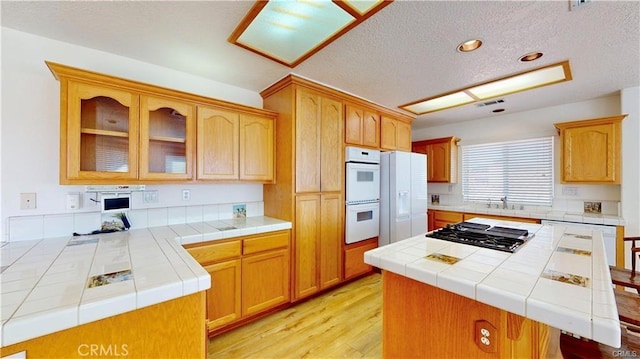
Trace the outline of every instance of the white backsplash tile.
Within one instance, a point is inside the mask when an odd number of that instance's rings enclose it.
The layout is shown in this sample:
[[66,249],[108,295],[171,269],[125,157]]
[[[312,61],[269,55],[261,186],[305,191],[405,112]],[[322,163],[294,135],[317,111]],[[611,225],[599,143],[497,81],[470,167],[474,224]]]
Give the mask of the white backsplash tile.
[[[46,238],[63,237],[71,236],[75,232],[85,234],[101,228],[102,212],[82,212],[80,213],[71,213],[44,215],[9,217],[8,222],[8,241],[21,241]],[[185,206],[142,209],[132,209],[127,214],[132,229],[140,229],[177,224],[196,223],[221,220],[231,220],[233,216],[233,203],[220,204]],[[247,212],[248,217],[264,216],[264,202],[246,202]]]
[[171,225],[174,224],[182,224],[186,223],[186,207],[171,207],[167,208],[167,224]]
[[567,203],[567,212],[576,213],[583,213],[584,209],[584,201],[580,200],[568,200]]
[[74,214],[63,214],[59,215],[54,215],[44,216],[44,238],[54,237],[58,237],[67,236],[71,235],[74,231]]
[[214,221],[219,219],[219,205],[207,205],[203,206],[203,221]]
[[233,207],[234,203],[231,203],[227,204],[222,204],[218,205],[219,211],[219,220],[225,220],[232,219],[233,215]]
[[42,239],[44,234],[43,227],[44,229],[44,216],[38,215],[39,216],[17,217],[13,217],[9,218],[9,241],[20,240]]
[[250,202],[246,203],[246,209],[247,217],[264,216],[264,202]]
[[90,212],[88,213],[80,213],[74,215],[74,232],[81,233],[89,233],[93,231],[101,228],[101,212]]
[[168,219],[167,208],[155,208],[147,210],[148,216],[148,226],[150,227],[163,226],[168,224]]
[[190,206],[186,207],[186,223],[195,223],[202,222],[203,220],[203,207],[205,206]]
[[131,229],[148,228],[148,209],[136,209],[134,210],[130,210],[127,216],[131,225]]

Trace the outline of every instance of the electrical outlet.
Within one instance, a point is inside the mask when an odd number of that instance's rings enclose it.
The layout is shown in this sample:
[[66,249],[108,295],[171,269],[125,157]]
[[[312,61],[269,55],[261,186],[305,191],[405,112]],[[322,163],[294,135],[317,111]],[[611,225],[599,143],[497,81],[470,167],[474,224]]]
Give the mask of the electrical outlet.
[[182,194],[182,199],[183,201],[187,201],[190,200],[190,190],[186,189],[183,189]]
[[36,207],[36,193],[21,193],[20,196],[20,209],[35,209]]
[[497,350],[498,333],[496,328],[492,324],[485,320],[479,320],[474,323],[474,340],[477,346],[482,350],[488,353],[495,353]]

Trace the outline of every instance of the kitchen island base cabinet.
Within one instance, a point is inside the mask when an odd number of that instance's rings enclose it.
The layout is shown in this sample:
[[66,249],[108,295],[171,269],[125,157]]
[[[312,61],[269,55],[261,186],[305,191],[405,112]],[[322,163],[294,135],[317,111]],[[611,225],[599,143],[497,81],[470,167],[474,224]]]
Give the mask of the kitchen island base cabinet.
[[383,270],[383,358],[542,358],[546,356],[549,345],[550,332],[548,326],[453,293]]
[[208,343],[205,324],[205,291],[193,294],[78,326],[1,348],[2,357],[26,350],[26,358],[85,358],[89,357],[112,358],[128,357],[133,358],[206,358]]

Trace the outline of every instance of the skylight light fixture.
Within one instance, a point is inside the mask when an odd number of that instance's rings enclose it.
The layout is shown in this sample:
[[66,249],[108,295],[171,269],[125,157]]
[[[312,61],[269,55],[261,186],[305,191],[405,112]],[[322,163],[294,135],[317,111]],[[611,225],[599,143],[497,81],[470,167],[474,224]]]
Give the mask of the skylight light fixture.
[[496,97],[572,80],[571,70],[568,61],[564,61],[559,63],[498,79],[488,82],[432,97],[399,106],[398,107],[418,115],[434,112]]
[[253,6],[229,38],[229,42],[288,66],[294,67],[378,11],[392,2],[392,0],[351,0],[347,1],[313,0],[276,0],[262,1],[258,0]]

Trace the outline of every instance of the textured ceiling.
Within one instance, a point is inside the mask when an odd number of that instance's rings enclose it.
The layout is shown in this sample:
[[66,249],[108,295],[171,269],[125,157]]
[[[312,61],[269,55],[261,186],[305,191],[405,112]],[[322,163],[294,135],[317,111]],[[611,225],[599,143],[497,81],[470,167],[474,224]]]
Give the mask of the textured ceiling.
[[[227,38],[252,5],[250,1],[168,1],[52,2],[2,1],[1,5],[2,26],[116,54],[193,74],[258,92],[290,72],[330,85],[393,109],[402,104],[552,63],[570,60],[574,81],[506,96],[503,114],[580,101],[612,94],[623,88],[640,86],[640,1],[595,1],[582,8],[570,12],[570,0],[546,1],[396,1],[295,68],[291,69],[228,43]],[[479,108],[471,104],[457,108],[419,116],[414,124],[416,128],[494,116],[492,106]],[[474,53],[460,54],[454,50],[460,42],[478,37],[484,41],[484,45]],[[517,61],[520,56],[533,51],[545,53],[540,60],[526,64]]]

